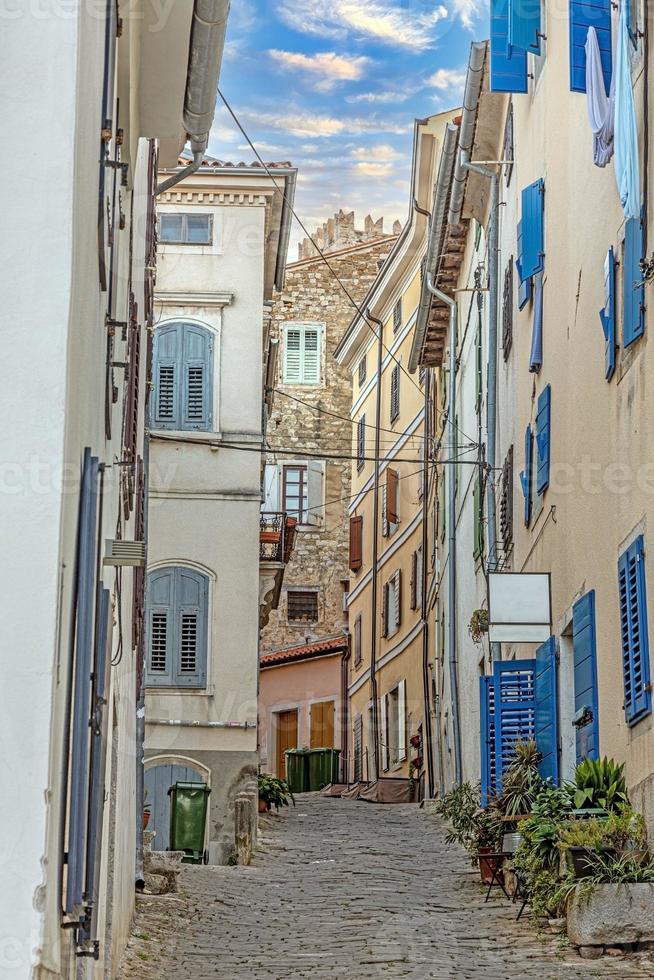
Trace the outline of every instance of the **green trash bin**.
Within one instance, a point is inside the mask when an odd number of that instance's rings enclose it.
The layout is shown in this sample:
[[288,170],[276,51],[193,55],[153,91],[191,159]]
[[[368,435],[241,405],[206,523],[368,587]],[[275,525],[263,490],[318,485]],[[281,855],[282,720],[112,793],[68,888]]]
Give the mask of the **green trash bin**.
[[340,749],[325,748],[311,749],[308,754],[309,782],[309,790],[315,792],[320,790],[325,786],[334,782],[338,782],[338,776]]
[[186,855],[181,863],[201,864],[203,860],[208,797],[211,791],[206,784],[180,781],[169,788],[168,793],[170,800],[170,849],[174,851],[184,851]]
[[286,767],[286,779],[293,794],[302,793],[309,791],[309,777],[308,762],[309,750],[305,749],[293,749],[285,751]]

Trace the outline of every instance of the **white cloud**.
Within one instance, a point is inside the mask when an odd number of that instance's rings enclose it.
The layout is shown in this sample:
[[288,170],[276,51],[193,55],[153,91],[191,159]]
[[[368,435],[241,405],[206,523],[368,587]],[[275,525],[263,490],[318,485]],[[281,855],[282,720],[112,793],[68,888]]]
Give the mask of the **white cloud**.
[[325,52],[309,55],[301,53],[272,49],[267,53],[282,70],[303,72],[316,78],[315,87],[318,91],[326,92],[331,91],[340,83],[350,81],[357,81],[363,78],[370,59],[364,56],[356,56],[338,55],[332,52]]
[[[433,43],[435,25],[449,15],[445,5],[436,5],[433,10],[422,13],[417,12],[414,5],[407,4],[406,8],[400,9],[390,0],[305,0],[300,4],[295,0],[282,0],[278,12],[285,24],[298,32],[328,38],[344,39],[349,32],[359,37],[416,50],[426,49]],[[457,3],[471,3],[477,0],[456,0]]]
[[399,153],[394,147],[388,144],[377,144],[369,147],[358,147],[351,150],[350,156],[356,160],[364,162],[369,162],[373,160],[379,162],[389,162],[400,158],[404,155]]
[[360,161],[354,166],[357,173],[372,177],[387,177],[394,173],[394,164],[389,163],[370,161]]
[[254,111],[247,111],[242,114],[248,123],[252,122],[263,129],[283,132],[301,138],[322,138],[347,134],[358,134],[364,132],[402,134],[411,130],[412,124],[397,124],[385,119],[334,117],[303,112],[284,114],[270,114]]
[[391,90],[361,93],[346,97],[346,101],[350,103],[386,104],[404,102],[408,100],[412,94],[415,94],[415,88],[410,91],[395,91]]
[[483,12],[487,9],[485,4],[480,0],[452,0],[452,9],[459,18],[465,28],[472,29],[475,23]]
[[426,81],[427,86],[435,88],[441,91],[447,91],[455,89],[462,89],[464,85],[466,77],[466,73],[464,70],[440,68],[431,76]]

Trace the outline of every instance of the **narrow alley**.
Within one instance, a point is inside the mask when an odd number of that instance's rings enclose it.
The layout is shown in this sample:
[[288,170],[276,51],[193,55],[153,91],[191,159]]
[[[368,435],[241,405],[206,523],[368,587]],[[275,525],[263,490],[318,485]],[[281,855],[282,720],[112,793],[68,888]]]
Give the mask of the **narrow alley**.
[[516,911],[499,893],[482,909],[484,894],[477,874],[458,847],[446,845],[444,824],[412,806],[363,804],[306,795],[292,808],[264,822],[263,839],[251,868],[183,867],[178,895],[140,898],[132,940],[125,956],[120,980],[206,980],[331,978],[405,978],[451,980],[491,978],[631,977],[652,976],[647,964],[624,960],[584,961],[554,936],[541,937],[525,922],[515,923]]

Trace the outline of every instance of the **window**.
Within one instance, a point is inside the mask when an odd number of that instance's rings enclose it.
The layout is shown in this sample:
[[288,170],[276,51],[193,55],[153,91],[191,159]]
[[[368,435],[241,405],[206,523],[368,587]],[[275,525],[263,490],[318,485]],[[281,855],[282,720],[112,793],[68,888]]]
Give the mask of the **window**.
[[548,384],[539,396],[536,423],[537,466],[536,473],[536,493],[541,496],[549,486],[550,472],[551,388]]
[[398,570],[389,581],[384,584],[382,599],[382,636],[387,637],[393,636],[398,631],[401,624],[401,570]]
[[503,356],[505,361],[507,360],[511,349],[513,336],[513,309],[514,305],[513,284],[513,256],[511,256],[506,267],[504,277],[502,312],[502,338]]
[[352,571],[359,571],[363,565],[362,554],[362,540],[363,516],[352,516],[350,520],[349,549],[349,566]]
[[357,470],[361,471],[365,464],[366,438],[366,431],[365,414],[363,414],[358,421],[357,426]]
[[610,381],[615,371],[616,361],[616,303],[615,280],[615,264],[613,247],[610,247],[607,253],[604,266],[604,293],[605,303],[604,307],[600,312],[600,317],[605,339],[605,379]]
[[206,686],[208,611],[208,577],[202,573],[183,567],[167,567],[150,573],[148,577],[148,641],[146,682],[148,686],[202,688]]
[[406,681],[401,681],[396,687],[381,699],[381,715],[382,735],[381,739],[382,755],[382,765],[385,770],[399,766],[407,758],[406,741],[406,729],[407,725],[406,708]]
[[582,0],[570,0],[569,9],[569,40],[570,86],[571,91],[586,92],[586,59],[585,44],[589,27],[595,27],[600,50],[606,95],[610,90],[612,70],[611,0],[599,0],[591,6]]
[[321,328],[317,325],[294,324],[285,326],[285,351],[283,373],[283,384],[293,384],[312,385],[319,384],[321,380]]
[[324,474],[324,465],[322,461],[312,459],[305,462],[283,464],[281,468],[281,510],[290,516],[296,518],[299,525],[321,526],[324,522],[324,503],[323,496]]
[[360,665],[362,661],[362,617],[360,613],[355,619],[353,640],[354,652],[354,663],[355,667]]
[[618,567],[620,615],[624,682],[624,706],[627,723],[632,726],[652,711],[650,678],[644,538],[642,534],[620,557]]
[[359,363],[358,372],[358,382],[360,389],[366,381],[367,373],[367,356],[368,355],[364,354]]
[[513,539],[513,447],[510,447],[504,462],[502,475],[500,505],[500,533],[504,551],[508,551]]
[[161,429],[206,431],[212,428],[213,370],[213,341],[210,331],[193,323],[179,322],[164,325],[156,329],[154,344],[154,409],[152,413],[155,428]]
[[400,365],[396,363],[392,369],[391,376],[390,405],[390,419],[391,423],[395,422],[399,416],[400,412]]
[[510,26],[506,0],[491,0],[490,47],[490,87],[492,92],[511,92],[524,93],[528,92],[527,67],[527,51],[509,43]]
[[198,245],[210,245],[212,241],[212,216],[208,214],[160,214],[160,241],[164,243]]
[[420,609],[422,602],[422,573],[423,567],[422,546],[412,553],[410,593],[410,608],[413,610]]
[[287,598],[288,611],[287,616],[288,622],[293,624],[314,623],[318,623],[318,593],[315,591],[288,591]]
[[386,516],[389,524],[395,527],[399,524],[399,475],[398,471],[389,467],[386,476],[386,489],[387,493],[386,502]]
[[396,334],[400,329],[402,325],[402,300],[400,297],[395,304],[393,311],[393,333]]
[[544,270],[544,182],[542,178],[523,188],[521,195],[521,247],[517,262],[521,282]]
[[525,434],[525,467],[520,476],[524,500],[524,524],[528,527],[531,521],[532,512],[533,490],[533,434],[531,425],[528,425]]
[[511,102],[507,115],[505,127],[503,146],[503,160],[510,161],[504,168],[506,187],[510,186],[514,163],[514,128],[513,103]]
[[625,349],[643,335],[645,326],[644,319],[644,291],[643,276],[640,265],[644,256],[643,223],[640,218],[630,218],[625,223],[625,232],[623,252],[623,342]]

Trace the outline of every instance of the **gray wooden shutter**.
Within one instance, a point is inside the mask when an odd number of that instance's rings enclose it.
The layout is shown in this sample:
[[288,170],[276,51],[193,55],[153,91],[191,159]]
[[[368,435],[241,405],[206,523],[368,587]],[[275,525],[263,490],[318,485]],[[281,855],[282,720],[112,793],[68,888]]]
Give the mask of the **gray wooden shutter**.
[[83,897],[88,821],[91,685],[92,660],[93,656],[97,536],[98,460],[87,447],[84,453],[81,483],[75,579],[75,631],[72,732],[70,747],[70,784],[67,855],[67,882],[64,909],[67,915],[80,914]]
[[179,394],[181,374],[181,327],[177,324],[162,326],[155,332],[154,359],[154,373],[155,377],[153,418],[155,427],[162,429],[175,429],[180,427],[180,415]]
[[175,570],[170,567],[150,573],[148,580],[147,598],[148,612],[148,622],[146,684],[150,686],[170,686],[172,682],[174,619],[174,588]]
[[381,633],[382,637],[388,637],[388,609],[389,587],[389,583],[384,583],[382,591],[381,618]]
[[395,591],[395,621],[394,625],[399,628],[401,624],[402,602],[402,573],[399,568],[395,574],[393,586]]
[[212,361],[213,347],[209,331],[193,324],[183,324],[183,335],[182,373],[183,381],[182,409],[182,430],[207,430],[211,428]]
[[175,572],[175,657],[173,681],[177,687],[202,687],[206,684],[208,583],[206,576],[190,569],[178,568]]

